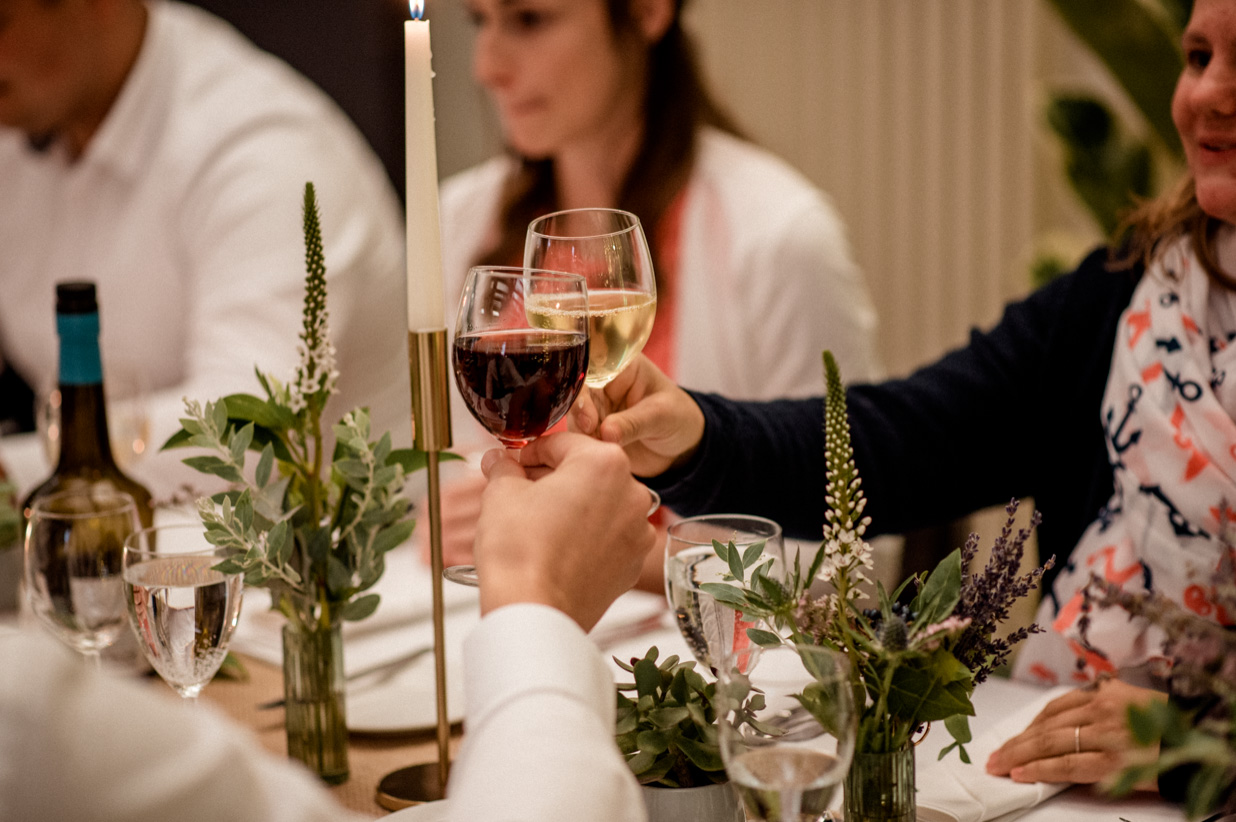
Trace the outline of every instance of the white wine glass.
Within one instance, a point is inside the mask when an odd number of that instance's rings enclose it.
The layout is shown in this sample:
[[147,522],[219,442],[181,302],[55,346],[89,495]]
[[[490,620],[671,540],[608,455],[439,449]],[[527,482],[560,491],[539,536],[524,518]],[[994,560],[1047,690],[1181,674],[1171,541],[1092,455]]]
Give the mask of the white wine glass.
[[208,543],[201,523],[160,526],[134,532],[125,543],[123,558],[124,591],[129,620],[141,650],[154,669],[181,697],[193,702],[222,665],[240,615],[244,577],[224,564],[228,557],[228,550]]
[[727,545],[732,542],[741,556],[752,550],[758,550],[760,566],[772,559],[769,577],[777,580],[784,576],[784,542],[781,528],[776,522],[762,517],[738,514],[711,514],[679,520],[669,526],[666,544],[665,571],[666,594],[681,633],[698,662],[715,672],[723,659],[752,647],[746,631],[755,625],[732,607],[719,601],[701,589],[702,584],[723,582],[731,567],[715,553],[714,541]]
[[[470,413],[508,449],[520,449],[542,435],[563,418],[582,389],[588,362],[589,341],[587,327],[588,288],[582,275],[517,267],[484,266],[471,268],[462,291],[452,350],[452,364],[457,387]],[[476,586],[475,567],[468,565],[447,567],[443,576],[455,582]]]
[[817,822],[832,818],[829,809],[853,757],[857,725],[849,663],[843,654],[815,645],[784,645],[760,651],[756,657],[750,649],[726,660],[718,676],[719,740],[727,774],[742,799],[751,822]]
[[[611,381],[643,348],[651,333],[656,310],[657,296],[653,264],[646,237],[638,216],[618,209],[588,208],[555,212],[536,219],[530,224],[526,234],[524,262],[527,267],[569,272],[581,275],[587,280],[590,351],[586,382],[589,388],[601,388]],[[544,319],[547,326],[559,323],[562,314]]]
[[35,615],[63,643],[100,664],[100,651],[114,644],[125,628],[125,609],[122,585],[122,553],[126,539],[140,527],[134,498],[113,488],[85,485],[34,500],[30,508],[25,537],[25,584],[27,599]]

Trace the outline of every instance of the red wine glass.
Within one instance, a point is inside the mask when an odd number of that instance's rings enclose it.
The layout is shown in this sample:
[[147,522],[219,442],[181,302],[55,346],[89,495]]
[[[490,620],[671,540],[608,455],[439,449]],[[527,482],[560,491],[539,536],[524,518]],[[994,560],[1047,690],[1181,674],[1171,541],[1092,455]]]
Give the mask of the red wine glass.
[[[463,287],[452,349],[452,361],[456,385],[470,413],[507,448],[519,449],[543,434],[564,417],[583,387],[589,358],[587,285],[581,275],[525,268],[484,266],[471,269]],[[475,567],[462,565],[447,568],[443,574],[452,581],[476,585]]]

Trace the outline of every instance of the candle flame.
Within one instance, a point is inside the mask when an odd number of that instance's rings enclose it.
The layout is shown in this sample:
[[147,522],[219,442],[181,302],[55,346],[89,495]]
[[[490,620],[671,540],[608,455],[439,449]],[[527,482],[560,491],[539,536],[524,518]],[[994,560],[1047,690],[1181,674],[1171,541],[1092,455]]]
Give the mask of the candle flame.
[[409,0],[409,6],[412,20],[418,20],[422,19],[424,12],[424,0]]

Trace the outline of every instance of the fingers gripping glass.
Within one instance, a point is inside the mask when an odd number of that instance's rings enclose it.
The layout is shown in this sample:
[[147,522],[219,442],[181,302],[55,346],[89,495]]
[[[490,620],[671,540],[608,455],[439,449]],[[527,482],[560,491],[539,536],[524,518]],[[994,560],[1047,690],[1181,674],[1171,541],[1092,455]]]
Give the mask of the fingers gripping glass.
[[[452,349],[452,362],[457,388],[471,414],[508,449],[520,449],[540,436],[565,416],[584,384],[589,346],[587,327],[588,288],[582,275],[513,267],[477,267],[470,270],[462,292]],[[477,577],[473,566],[454,566],[445,570],[446,579],[475,586]]]

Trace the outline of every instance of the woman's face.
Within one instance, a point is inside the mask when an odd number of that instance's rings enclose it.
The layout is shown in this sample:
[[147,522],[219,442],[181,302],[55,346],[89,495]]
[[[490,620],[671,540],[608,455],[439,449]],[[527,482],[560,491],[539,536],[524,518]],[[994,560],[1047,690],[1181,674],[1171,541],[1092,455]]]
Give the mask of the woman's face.
[[1197,0],[1183,39],[1185,68],[1178,82],[1172,105],[1173,118],[1182,140],[1188,164],[1195,180],[1198,202],[1207,215],[1236,224],[1236,0]]
[[537,159],[552,157],[576,145],[599,139],[604,146],[615,132],[641,126],[647,50],[636,37],[615,35],[605,0],[467,0],[476,31],[473,73],[494,99],[507,142],[522,155]]

